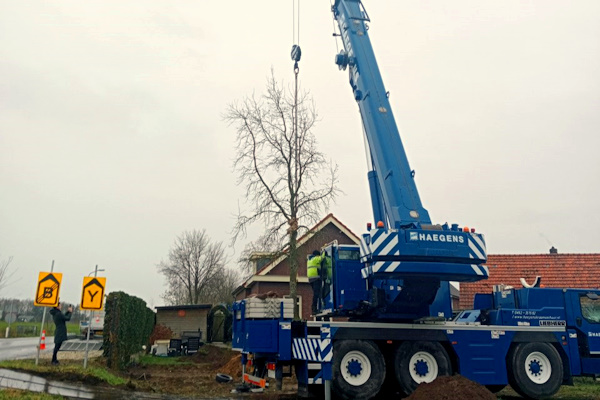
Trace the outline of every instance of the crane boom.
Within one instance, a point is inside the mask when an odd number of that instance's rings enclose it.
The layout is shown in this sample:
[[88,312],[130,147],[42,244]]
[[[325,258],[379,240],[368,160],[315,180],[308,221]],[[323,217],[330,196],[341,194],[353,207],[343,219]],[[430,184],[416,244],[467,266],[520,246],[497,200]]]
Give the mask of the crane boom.
[[[372,162],[372,170],[369,175],[371,193],[376,221],[382,220],[386,225],[397,229],[408,226],[431,223],[428,211],[423,207],[399,133],[369,37],[366,23],[370,20],[359,0],[335,1],[333,12],[339,27],[345,50],[336,56],[336,64],[342,69],[349,69],[350,83],[362,117]],[[377,210],[378,198],[380,192],[383,200],[383,210]]]
[[372,229],[362,237],[360,252],[361,261],[365,264],[364,276],[380,279],[404,279],[411,276],[432,281],[471,281],[488,278],[488,269],[483,265],[487,258],[484,236],[468,228],[459,228],[458,224],[433,225],[427,210],[423,207],[394,117],[369,36],[367,24],[370,20],[361,0],[336,0],[332,8],[333,16],[337,23],[344,48],[335,58],[335,62],[341,70],[348,70],[350,86],[360,111],[372,169],[368,174],[373,210],[377,224],[377,229]]

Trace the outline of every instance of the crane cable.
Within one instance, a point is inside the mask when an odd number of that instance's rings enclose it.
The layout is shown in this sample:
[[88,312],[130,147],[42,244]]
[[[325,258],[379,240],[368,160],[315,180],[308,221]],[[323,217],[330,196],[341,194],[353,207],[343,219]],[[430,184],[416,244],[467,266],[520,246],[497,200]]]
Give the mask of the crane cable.
[[300,38],[300,0],[296,3],[296,0],[293,0],[293,4],[292,17],[293,18],[292,25],[293,31],[292,36],[293,42],[298,44],[299,46]]
[[293,0],[292,20],[292,29],[293,27],[292,38],[293,44],[291,53],[291,57],[294,62],[294,71],[297,75],[299,69],[298,64],[301,58],[300,39],[300,0]]
[[[294,62],[294,68],[293,68],[295,80],[294,98],[294,102],[292,115],[293,121],[294,151],[295,155],[294,170],[294,187],[299,181],[300,157],[301,153],[299,148],[298,125],[298,80],[299,68],[298,63],[301,58],[301,51],[299,43],[300,41],[300,0],[293,0],[293,8],[292,15],[293,21],[292,25],[293,29],[292,39],[293,43],[291,54],[291,57]],[[294,188],[297,190],[300,188],[296,187]]]

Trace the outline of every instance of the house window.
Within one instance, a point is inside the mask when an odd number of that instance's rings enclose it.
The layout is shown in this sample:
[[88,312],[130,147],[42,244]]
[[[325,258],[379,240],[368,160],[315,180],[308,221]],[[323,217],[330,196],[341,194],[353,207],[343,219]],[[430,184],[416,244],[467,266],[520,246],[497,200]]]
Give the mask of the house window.
[[[296,304],[298,304],[299,310],[299,315],[302,316],[302,297],[301,295],[297,295],[297,296]],[[285,298],[291,298],[291,296],[287,295],[282,296]]]
[[260,270],[272,260],[269,258],[262,258],[255,261],[256,263],[256,271],[258,272]]
[[254,252],[250,255],[249,260],[251,264],[254,268],[255,273],[259,271],[274,259],[275,255],[273,253],[263,252]]

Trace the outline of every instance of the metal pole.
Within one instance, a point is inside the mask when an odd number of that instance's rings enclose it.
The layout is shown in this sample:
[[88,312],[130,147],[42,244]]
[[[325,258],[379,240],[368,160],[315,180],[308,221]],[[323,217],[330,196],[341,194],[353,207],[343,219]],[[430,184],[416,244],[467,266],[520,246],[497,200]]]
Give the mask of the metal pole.
[[[40,351],[42,337],[42,333],[43,333],[46,316],[47,307],[44,307],[42,322],[40,331],[40,335],[37,348],[36,363],[36,367],[39,363]],[[52,272],[53,272],[54,264],[54,260],[52,260],[51,271]]]
[[331,381],[329,380],[325,380],[324,383],[324,390],[325,400],[331,400]]
[[14,300],[12,300],[11,303],[10,317],[8,321],[8,328],[7,326],[5,337],[8,338],[10,333],[10,327],[12,319],[13,313],[14,304]]
[[[88,360],[89,348],[88,348],[90,336],[91,326],[92,312],[90,311],[89,317],[88,319],[87,334],[85,350],[84,364],[83,365],[84,369],[88,368],[87,367]],[[97,277],[98,267],[96,264],[94,273],[94,277]]]

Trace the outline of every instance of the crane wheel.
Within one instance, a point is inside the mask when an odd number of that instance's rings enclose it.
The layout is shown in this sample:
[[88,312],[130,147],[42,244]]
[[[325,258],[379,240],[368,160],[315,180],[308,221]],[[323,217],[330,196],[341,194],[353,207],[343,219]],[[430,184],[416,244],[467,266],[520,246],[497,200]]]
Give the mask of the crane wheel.
[[563,380],[563,364],[560,356],[555,347],[547,343],[536,342],[518,344],[510,351],[508,361],[508,372],[509,382],[513,389],[522,396],[526,398],[537,399],[541,399],[549,397],[555,394],[559,390]]
[[411,341],[406,341],[400,345],[396,352],[395,361],[395,372],[396,378],[402,389],[405,394],[410,395],[417,387],[421,383],[427,383],[431,382],[439,376],[452,375],[452,369],[450,359],[444,347],[439,342]]
[[340,340],[334,342],[332,369],[332,386],[337,395],[344,399],[369,399],[377,395],[385,379],[386,372],[385,361],[383,356],[375,343],[368,340]]

